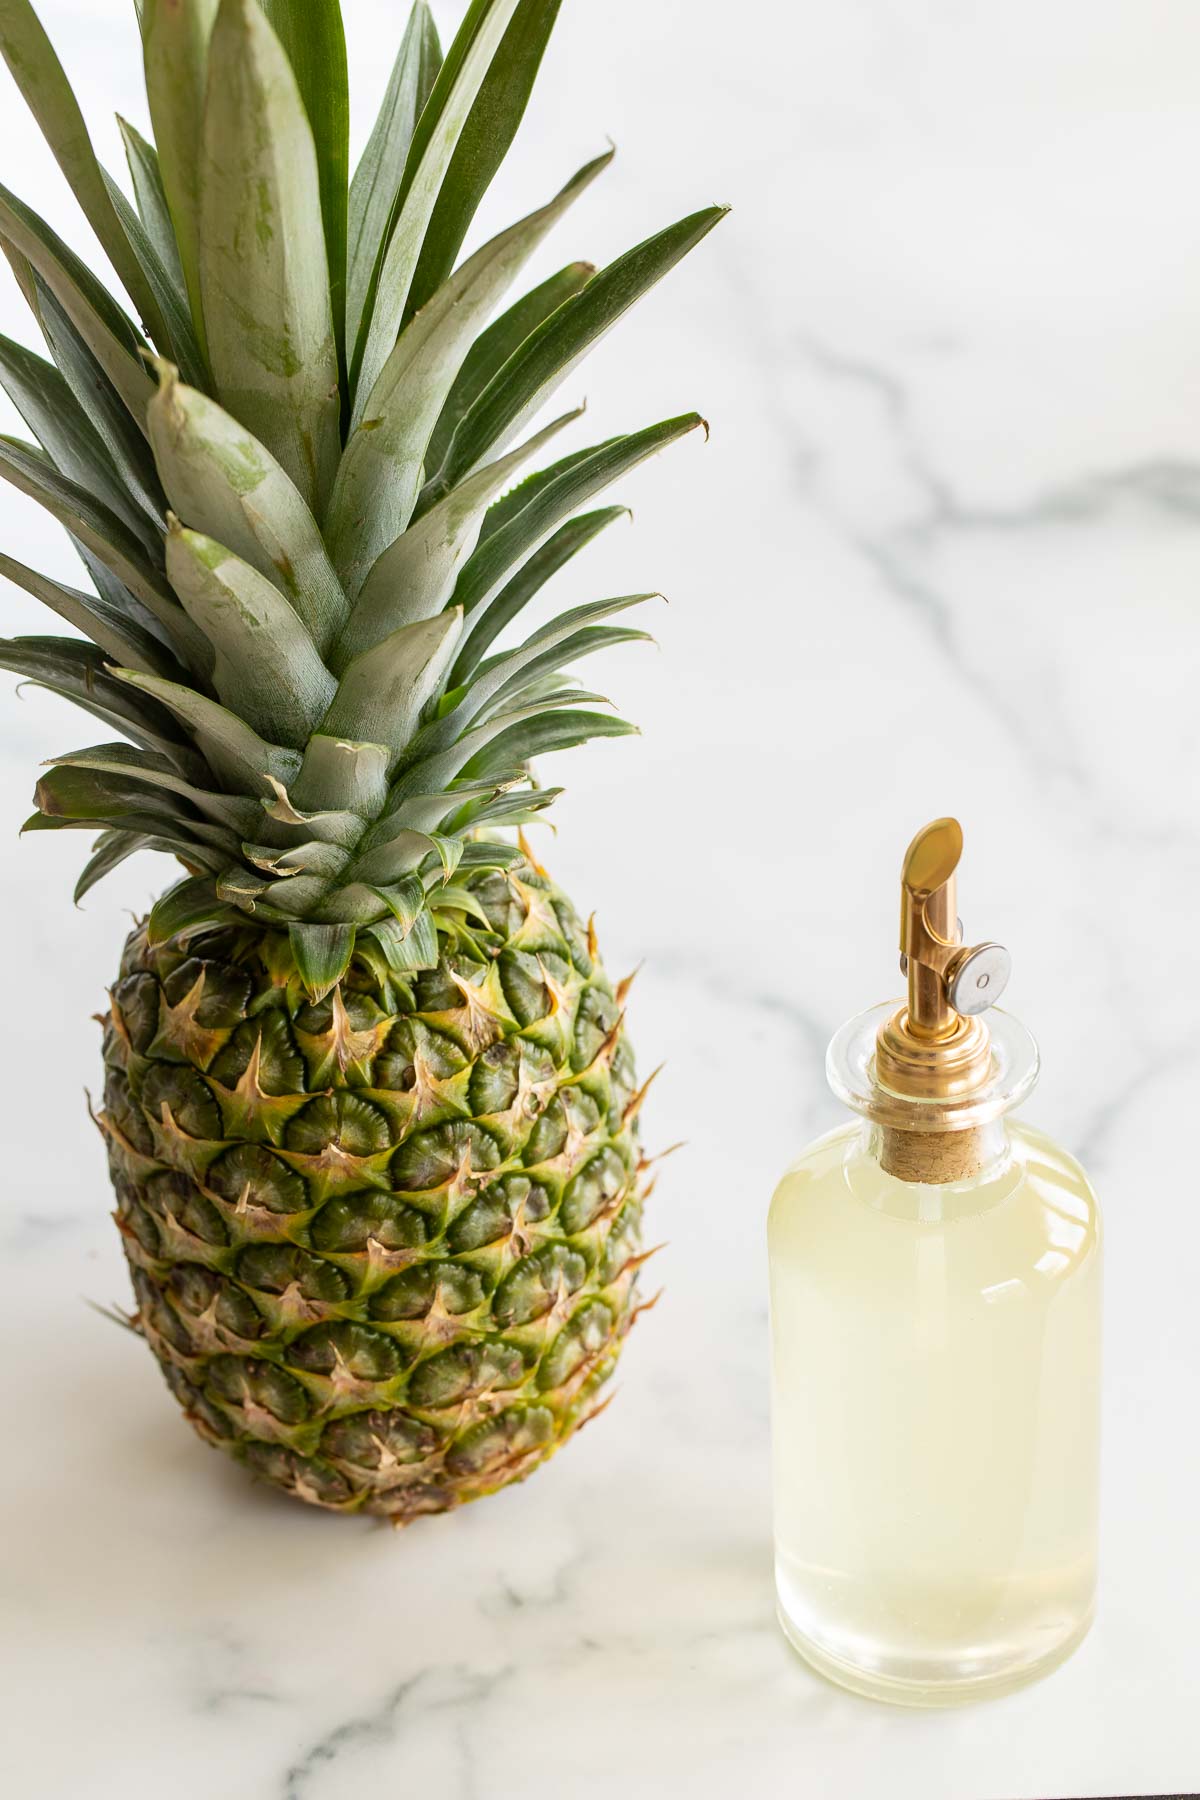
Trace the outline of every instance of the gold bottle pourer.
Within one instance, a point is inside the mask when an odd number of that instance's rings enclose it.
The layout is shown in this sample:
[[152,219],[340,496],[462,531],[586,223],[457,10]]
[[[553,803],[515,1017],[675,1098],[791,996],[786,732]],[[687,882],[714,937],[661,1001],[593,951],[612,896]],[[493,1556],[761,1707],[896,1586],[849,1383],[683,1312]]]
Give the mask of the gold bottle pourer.
[[1037,1047],[1027,1030],[999,1006],[985,1025],[983,1016],[1003,994],[1011,968],[1007,951],[993,942],[965,945],[956,907],[956,873],[962,850],[962,831],[956,820],[940,818],[921,830],[908,848],[902,869],[900,947],[908,994],[902,1002],[887,1001],[845,1022],[830,1043],[826,1066],[833,1093],[877,1128],[880,1166],[908,1183],[945,1184],[971,1179],[998,1151],[997,1121],[1028,1094],[1038,1075]]
[[958,821],[944,817],[924,827],[910,843],[902,868],[900,943],[902,972],[907,975],[907,1001],[878,1029],[874,1074],[880,1086],[898,1096],[927,1101],[958,1100],[985,1085],[991,1072],[991,1038],[979,1016],[997,1002],[1005,989],[1011,968],[1009,953],[992,941],[965,947],[956,904],[956,872],[964,843]]

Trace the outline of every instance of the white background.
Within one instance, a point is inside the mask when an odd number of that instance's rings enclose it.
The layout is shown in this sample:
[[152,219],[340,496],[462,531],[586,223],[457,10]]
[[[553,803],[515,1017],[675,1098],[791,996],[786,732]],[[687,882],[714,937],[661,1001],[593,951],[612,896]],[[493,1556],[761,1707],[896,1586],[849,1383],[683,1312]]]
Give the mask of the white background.
[[[536,205],[612,134],[618,163],[562,228],[539,273],[581,253],[603,261],[672,217],[717,199],[735,214],[595,355],[579,378],[590,441],[698,405],[714,425],[619,488],[637,511],[559,580],[564,599],[662,586],[658,652],[623,651],[596,673],[646,735],[559,760],[569,790],[541,852],[600,929],[615,974],[644,960],[631,1013],[643,1068],[668,1062],[644,1117],[651,1143],[690,1142],[665,1166],[650,1222],[666,1297],[636,1331],[606,1417],[527,1486],[400,1535],[273,1498],[189,1434],[144,1347],[87,1308],[129,1299],[97,1140],[82,1105],[98,1069],[97,1013],[127,924],[169,872],[139,860],[72,910],[80,837],[16,839],[40,757],[92,740],[90,723],[43,693],[5,699],[0,724],[5,1152],[0,1602],[6,1623],[5,1748],[21,1795],[311,1800],[432,1790],[447,1800],[730,1793],[999,1800],[1200,1789],[1196,1156],[1200,709],[1200,11],[1187,0],[850,0],[732,7],[709,0],[568,0],[518,147],[480,229]],[[1010,1003],[1041,1039],[1046,1074],[1027,1112],[1086,1160],[1107,1207],[1109,1238],[1103,1587],[1098,1625],[1074,1660],[1040,1688],[960,1714],[910,1715],[849,1698],[811,1676],[777,1637],[771,1601],[763,1218],[776,1173],[835,1112],[822,1083],[823,1044],[837,1023],[893,987],[897,859],[917,824],[952,810],[967,829],[960,895],[969,936],[1001,938],[1015,954]],[[146,128],[128,0],[42,0],[106,161],[118,162],[114,106]],[[84,249],[88,234],[6,77],[0,77],[0,175]],[[400,4],[348,0],[357,141],[362,142],[399,33]],[[30,502],[0,495],[6,550],[75,581],[71,549]],[[56,629],[6,588],[5,630]],[[5,275],[0,328],[34,341]]]

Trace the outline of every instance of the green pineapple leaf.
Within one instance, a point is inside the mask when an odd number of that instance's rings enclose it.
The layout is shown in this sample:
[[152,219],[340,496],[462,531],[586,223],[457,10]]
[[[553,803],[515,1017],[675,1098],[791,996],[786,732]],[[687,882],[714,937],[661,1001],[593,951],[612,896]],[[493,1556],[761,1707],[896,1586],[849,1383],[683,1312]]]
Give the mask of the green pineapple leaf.
[[136,834],[120,830],[107,830],[99,836],[91,856],[82,870],[73,890],[73,899],[76,906],[96,884],[131,855],[143,849],[169,848],[164,841],[144,834]]
[[168,755],[187,756],[187,740],[170,715],[152,701],[129,691],[107,666],[105,654],[93,645],[76,638],[21,638],[0,640],[0,666],[58,694],[144,747],[161,750]]
[[241,851],[249,861],[269,874],[282,877],[294,874],[312,874],[331,879],[342,873],[347,865],[349,852],[338,845],[321,839],[314,839],[282,850],[277,846],[244,842]]
[[325,736],[343,735],[385,743],[392,749],[392,763],[412,736],[425,705],[434,698],[452,662],[462,628],[462,613],[454,609],[404,624],[354,658],[341,676],[336,695],[320,728]]
[[634,628],[589,626],[580,630],[563,642],[534,657],[527,666],[503,684],[488,703],[484,712],[512,704],[515,699],[524,700],[529,690],[549,674],[596,652],[634,642],[655,643],[652,634]]
[[373,562],[406,528],[421,488],[428,442],[454,378],[475,335],[515,275],[557,221],[610,160],[610,152],[583,167],[550,202],[492,239],[463,264],[402,332],[368,398],[364,416],[344,451],[332,497],[326,529],[333,557],[349,595],[354,598]]
[[[207,790],[184,778],[169,759],[157,753],[120,744],[96,746],[52,759],[53,767],[94,771],[119,782],[123,778],[150,788],[161,788],[187,802],[208,818],[228,828],[239,837],[261,825],[262,810],[253,799]],[[205,772],[200,768],[198,778]]]
[[0,384],[57,470],[80,486],[121,521],[149,555],[160,554],[161,533],[131,497],[94,425],[57,368],[21,345],[0,336]]
[[215,884],[210,877],[194,876],[175,885],[160,898],[152,909],[147,922],[147,935],[152,944],[162,943],[179,933],[193,930],[202,925],[230,922],[238,915],[219,901]]
[[164,812],[128,810],[121,809],[119,825],[111,825],[105,817],[59,817],[39,810],[30,816],[21,827],[21,832],[70,830],[83,832],[116,831],[149,842],[193,870],[207,871],[210,877],[228,865],[227,840],[223,834],[216,834],[216,841],[211,843],[189,833],[179,820]]
[[385,842],[370,848],[355,858],[346,871],[347,881],[367,886],[384,897],[388,905],[392,905],[393,884],[416,881],[416,873],[429,853],[432,841],[430,833],[404,829]]
[[147,96],[164,192],[167,200],[197,339],[203,350],[206,346],[200,275],[200,182],[202,123],[207,80],[208,49],[219,0],[143,0],[139,15]]
[[349,607],[314,518],[294,483],[269,450],[241,424],[202,392],[179,382],[173,366],[159,362],[160,387],[148,410],[148,424],[159,475],[173,510],[186,525],[218,541],[267,578],[285,595],[322,653],[328,648],[345,622]]
[[311,638],[280,591],[256,570],[213,540],[173,523],[167,543],[167,573],[186,613],[214,651],[213,684],[220,701],[258,731],[271,731],[287,744],[301,747],[328,707],[338,687]]
[[453,487],[494,448],[506,444],[559,387],[591,347],[632,306],[713,229],[728,209],[713,206],[695,213],[649,239],[603,269],[524,341],[460,420],[450,444],[446,462],[433,491]]
[[472,552],[484,511],[524,460],[580,415],[578,410],[551,422],[517,449],[480,470],[457,487],[382,553],[371,569],[330,659],[337,672],[398,626],[428,618],[446,606],[458,571]]
[[[452,785],[447,791],[408,794],[398,801],[393,810],[384,813],[364,836],[362,841],[363,849],[389,843],[398,834],[411,831],[425,835],[444,826],[448,814],[468,802],[496,797],[500,784],[494,781]],[[514,784],[522,779],[518,771],[513,777]]]
[[185,673],[160,641],[140,623],[130,595],[130,610],[123,610],[102,597],[73,589],[33,570],[6,555],[0,554],[0,573],[91,639],[109,657],[142,672],[181,680]]
[[52,292],[112,384],[139,428],[143,426],[145,407],[153,393],[153,382],[141,358],[144,342],[119,305],[43,219],[0,184],[0,236],[24,257]]
[[84,413],[93,425],[130,496],[161,535],[165,518],[165,503],[146,436],[132,416],[122,398],[52,292],[31,270],[36,317],[54,361]]
[[552,30],[560,10],[561,0],[521,0],[503,37],[463,126],[427,228],[405,306],[405,322],[424,306],[451,271],[476,210],[509,149],[522,118]]
[[42,816],[69,824],[116,825],[129,816],[142,821],[154,817],[167,834],[182,842],[203,844],[235,856],[239,847],[237,836],[223,825],[211,824],[194,816],[185,800],[144,780],[113,772],[59,765],[50,769],[39,778],[34,797]]
[[379,945],[392,971],[398,974],[413,973],[436,967],[439,959],[439,951],[436,928],[427,911],[423,911],[407,930],[401,920],[393,917],[377,921],[367,928],[367,932]]
[[167,631],[183,662],[195,672],[205,668],[209,659],[202,636],[195,629],[169,589],[163,572],[118,518],[78,484],[58,472],[49,460],[29,446],[7,437],[0,437],[0,476],[37,501],[76,537],[142,602]]
[[451,387],[427,446],[425,460],[427,477],[441,470],[456,425],[503,364],[542,321],[578,292],[596,272],[593,264],[576,260],[517,300],[476,338]]
[[311,736],[305,748],[302,765],[290,792],[291,803],[300,809],[335,810],[357,814],[364,823],[375,818],[386,801],[388,788],[387,771],[392,753],[387,743],[364,740],[349,734],[331,735],[318,731]]
[[87,127],[64,71],[29,0],[0,0],[0,51],[84,213],[155,342],[165,349],[170,339],[154,285],[148,281],[94,153]]
[[302,982],[315,1001],[323,998],[345,976],[353,954],[356,934],[353,925],[337,924],[292,923],[289,928],[291,948]]
[[421,916],[425,899],[423,883],[415,876],[406,876],[378,889],[380,895],[392,916],[401,926],[406,934]]
[[565,792],[561,787],[532,790],[523,788],[515,792],[502,794],[490,800],[472,803],[447,819],[446,830],[458,833],[482,828],[522,826],[537,820],[539,814],[550,807]]
[[380,110],[349,189],[346,320],[346,341],[351,347],[357,342],[371,279],[387,237],[414,130],[435,82],[442,58],[434,21],[425,0],[417,0],[411,11]]
[[520,0],[473,0],[441,68],[416,127],[390,223],[364,298],[362,324],[352,358],[350,379],[354,397],[351,418],[352,429],[361,421],[366,402],[404,322],[407,299],[424,237],[455,148],[488,69]]
[[522,646],[494,660],[488,668],[479,669],[451,709],[412,736],[405,759],[417,760],[450,745],[482,710],[509,683],[536,663],[541,674],[554,671],[558,664],[545,658],[575,636],[584,626],[644,603],[655,596],[649,593],[640,593],[587,604],[562,614],[535,633]]
[[321,216],[320,182],[312,132],[288,57],[255,0],[221,0],[208,51],[209,79],[204,109],[200,190],[200,279],[208,355],[219,400],[278,459],[317,518],[321,519],[340,451],[338,371]]
[[457,780],[490,780],[495,783],[519,779],[522,772],[521,759],[512,759],[501,769],[499,764],[486,770],[467,769],[467,765],[477,754],[481,755],[492,740],[512,726],[537,717],[541,712],[541,704],[536,703],[511,711],[500,718],[477,725],[448,747],[408,762],[397,774],[391,790],[392,807],[395,811],[411,796],[438,790]]
[[189,302],[175,231],[163,182],[159,157],[154,145],[146,141],[128,121],[118,114],[117,123],[121,135],[139,217],[163,268],[169,276],[175,291],[186,307]]
[[439,914],[449,911],[461,912],[481,925],[485,931],[491,931],[491,923],[486,912],[468,888],[457,884],[446,883],[438,889],[432,901]]
[[173,273],[163,261],[151,236],[134,208],[112,178],[105,174],[115,212],[120,219],[149,285],[156,297],[166,330],[156,340],[177,362],[191,381],[202,383],[208,378],[186,300],[179,293]]
[[606,527],[620,518],[629,517],[629,509],[622,506],[609,506],[570,519],[556,530],[525,560],[502,588],[473,627],[454,670],[454,681],[460,684],[481,660],[496,637],[536,595],[548,580]]
[[220,780],[235,791],[256,794],[265,800],[274,794],[276,783],[285,783],[297,774],[301,759],[297,751],[263,740],[240,716],[189,687],[124,667],[109,671],[110,678],[144,693],[184,726]]
[[3,659],[118,730],[133,747],[102,745],[62,758],[44,779],[45,828],[109,827],[81,880],[84,892],[127,843],[176,851],[201,879],[199,921],[234,906],[266,923],[364,929],[362,953],[381,980],[427,963],[443,931],[468,955],[483,917],[466,877],[513,866],[520,850],[468,834],[537,817],[554,796],[532,784],[533,755],[633,727],[585,708],[609,703],[566,672],[577,659],[648,635],[607,621],[638,596],[579,606],[498,656],[489,648],[550,577],[624,509],[574,510],[653,451],[703,423],[694,413],[575,452],[509,487],[519,467],[576,413],[513,441],[593,342],[715,224],[719,208],[692,214],[601,271],[572,261],[487,323],[522,264],[612,153],[588,163],[550,203],[497,235],[451,272],[469,222],[520,121],[560,0],[474,0],[443,62],[427,7],[416,5],[370,145],[348,190],[345,53],[338,0],[148,0],[139,9],[155,145],[120,122],[137,207],[103,174],[82,137],[89,169],[159,310],[171,360],[151,358],[134,322],[37,215],[0,189],[0,241],[56,364],[0,341],[0,371],[41,447],[0,439],[0,473],[62,521],[93,578],[95,598],[0,557],[0,569],[91,639],[5,644]]
[[[510,568],[546,539],[566,514],[662,448],[699,428],[707,430],[705,422],[694,412],[606,442],[566,460],[555,469],[542,472],[502,502],[505,522],[490,532],[485,528],[479,545],[464,566],[454,589],[453,602],[462,606],[467,617],[478,611],[481,617],[467,638],[451,678],[454,685],[464,680],[494,639],[498,627],[488,619],[492,606],[499,606],[510,590],[502,586]],[[510,609],[504,623],[514,615]]]
[[540,710],[531,718],[516,720],[461,766],[466,777],[485,777],[494,770],[508,767],[513,763],[525,763],[532,757],[572,747],[595,738],[636,734],[638,728],[621,719],[586,711],[560,711],[549,713]]
[[312,129],[318,171],[330,296],[340,372],[345,375],[345,315],[347,263],[347,218],[349,163],[349,101],[346,46],[339,0],[258,0],[287,55]]

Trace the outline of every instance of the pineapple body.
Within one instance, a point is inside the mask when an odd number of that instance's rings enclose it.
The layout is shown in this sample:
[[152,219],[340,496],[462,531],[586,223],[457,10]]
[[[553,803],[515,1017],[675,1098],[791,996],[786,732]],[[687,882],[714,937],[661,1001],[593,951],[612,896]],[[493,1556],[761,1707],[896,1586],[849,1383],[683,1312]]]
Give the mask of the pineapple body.
[[315,1505],[405,1520],[487,1494],[530,1473],[589,1416],[634,1316],[641,1207],[633,1064],[615,995],[570,903],[542,874],[526,865],[476,878],[472,890],[491,927],[466,941],[441,937],[437,965],[397,984],[356,963],[332,995],[313,1003],[290,971],[281,933],[237,925],[151,946],[143,927],[129,936],[105,1031],[105,1128],[120,1225],[137,1295],[137,1321],[194,1428],[268,1481]]

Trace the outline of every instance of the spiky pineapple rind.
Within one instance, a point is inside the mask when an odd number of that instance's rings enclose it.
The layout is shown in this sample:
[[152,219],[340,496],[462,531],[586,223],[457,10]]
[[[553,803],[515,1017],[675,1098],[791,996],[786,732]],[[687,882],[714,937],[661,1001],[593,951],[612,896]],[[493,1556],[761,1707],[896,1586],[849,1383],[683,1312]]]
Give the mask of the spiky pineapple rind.
[[436,967],[401,981],[360,959],[324,1003],[308,999],[282,934],[240,923],[152,946],[142,926],[130,934],[106,1029],[106,1138],[141,1327],[194,1428],[268,1481],[320,1506],[405,1520],[471,1500],[527,1475],[589,1417],[636,1312],[641,1203],[635,1081],[617,999],[569,902],[542,874],[527,866],[471,878],[471,891],[488,923],[465,936],[442,933]]

